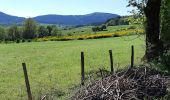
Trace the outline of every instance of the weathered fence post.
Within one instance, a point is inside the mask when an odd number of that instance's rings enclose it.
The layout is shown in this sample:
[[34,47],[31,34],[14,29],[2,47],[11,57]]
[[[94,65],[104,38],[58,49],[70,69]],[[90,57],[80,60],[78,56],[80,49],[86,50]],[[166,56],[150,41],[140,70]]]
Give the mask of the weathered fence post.
[[32,97],[31,91],[30,87],[29,80],[27,72],[26,64],[24,63],[22,63],[24,74],[25,78],[25,82],[27,90],[28,100],[33,100]]
[[134,46],[132,44],[131,49],[131,69],[134,65]]
[[113,61],[112,50],[109,50],[110,60],[111,73],[115,72],[114,71],[113,66]]
[[81,52],[81,85],[84,85],[85,76],[84,65],[84,52]]

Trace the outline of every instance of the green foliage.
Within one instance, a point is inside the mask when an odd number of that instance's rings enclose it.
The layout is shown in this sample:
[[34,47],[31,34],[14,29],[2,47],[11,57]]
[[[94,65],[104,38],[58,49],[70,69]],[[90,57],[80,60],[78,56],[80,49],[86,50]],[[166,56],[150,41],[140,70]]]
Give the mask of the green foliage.
[[101,28],[101,30],[103,30],[107,29],[106,25],[102,25]]
[[125,19],[129,16],[122,16],[124,17],[120,17],[108,20],[105,24],[108,26],[112,26],[121,25],[129,25],[129,21]]
[[21,35],[19,30],[17,26],[15,25],[13,25],[7,29],[7,35],[6,39],[12,41],[14,41],[21,38]]
[[105,29],[107,28],[106,25],[102,25],[100,26],[92,27],[92,31],[95,32],[107,30]]
[[113,37],[117,37],[129,35],[133,35],[137,33],[136,32],[140,33],[140,35],[143,34],[143,30],[141,29],[134,29],[135,27],[136,26],[132,27],[132,26],[126,29],[120,29],[114,32],[106,33],[103,31],[103,33],[101,32],[102,33],[91,34],[75,35],[67,36],[69,35],[61,36],[52,36],[41,38],[37,38],[34,40],[39,41],[63,41],[74,40],[78,40],[93,39],[106,38]]
[[51,36],[56,36],[61,37],[62,35],[62,34],[59,28],[55,27],[53,27],[51,34]]
[[5,32],[4,28],[0,27],[0,41],[3,41],[5,38]]
[[40,26],[38,29],[38,37],[41,38],[49,35],[49,31],[46,27],[45,29],[45,26]]
[[129,25],[138,25],[138,27],[145,29],[146,25],[146,19],[144,11],[145,8],[147,3],[147,0],[128,0],[129,2],[130,3],[126,6],[130,7],[130,6],[134,8],[132,11],[129,12],[133,15],[131,16],[126,17],[125,21],[126,19],[129,23]]
[[132,13],[138,13],[138,15],[144,15],[144,9],[147,5],[148,0],[128,0],[128,5],[126,6],[131,7],[129,6],[136,8],[130,12]]
[[99,27],[92,27],[92,30],[93,32],[97,32],[99,29]]
[[170,0],[162,0],[162,2],[161,15],[162,15],[161,18],[162,23],[160,24],[162,24],[161,27],[161,37],[162,41],[166,44],[169,44],[170,46]]
[[[170,50],[164,54],[162,58],[163,64],[168,67],[170,73]],[[169,66],[169,67],[168,66]]]
[[26,39],[32,39],[36,37],[37,35],[36,36],[37,29],[37,25],[35,21],[33,19],[29,18],[27,19],[26,19],[24,23],[24,26],[23,31],[24,29],[23,34],[23,38]]
[[170,1],[168,0],[162,0],[161,15],[161,40],[163,41],[164,47],[164,52],[162,56],[161,55],[161,60],[162,68],[163,68],[169,71],[170,73],[170,62],[169,64],[170,60]]
[[[25,35],[26,31],[25,25],[23,26],[19,26],[13,25],[7,28],[5,27],[1,27],[1,32],[2,30],[4,31],[0,33],[4,33],[0,36],[2,36],[1,41],[7,40],[6,41],[6,42],[15,41],[16,43],[16,40],[29,39],[28,36],[30,37],[30,35],[32,36],[32,39],[43,38],[49,37],[52,38],[52,37],[56,38],[56,36],[58,41],[59,40],[73,40],[72,37],[74,37],[74,39],[84,39],[88,38],[88,39],[92,38],[105,37],[113,37],[111,36],[104,36],[104,35],[112,33],[119,31],[126,30],[130,29],[131,31],[130,27],[134,27],[130,25],[109,26],[107,26],[104,24],[99,26],[94,27],[90,26],[86,26],[75,28],[67,28],[67,29],[55,26],[55,25],[36,25],[35,33],[33,34],[26,34]],[[97,28],[97,30],[93,30],[97,32],[94,32],[92,30],[92,28]],[[85,35],[88,37],[80,37],[80,35]],[[94,36],[87,36],[89,35],[97,35],[97,36],[98,37]],[[101,34],[99,37],[97,34]],[[51,40],[56,40],[55,38]],[[67,37],[71,37],[71,38],[67,38]],[[34,24],[36,24],[35,21]],[[30,26],[32,27],[31,24]],[[133,26],[136,27],[138,26]],[[29,32],[28,29],[27,31]],[[102,35],[103,33],[103,36]],[[59,39],[60,38],[62,39]]]
[[0,41],[4,41],[5,40],[7,42],[11,41],[15,41],[23,39],[24,41],[24,39],[28,40],[28,42],[32,40],[30,39],[41,38],[49,36],[56,36],[60,37],[63,36],[63,35],[60,29],[54,25],[47,25],[49,26],[41,25],[42,26],[37,25],[37,24],[33,19],[29,18],[27,19],[26,19],[23,26],[12,25],[12,26],[5,28],[7,27],[0,27]]
[[53,27],[49,25],[47,26],[48,36],[52,36],[51,35],[53,28]]
[[20,40],[18,39],[17,38],[16,43],[20,43]]
[[25,39],[22,39],[22,43],[26,42],[25,41]]

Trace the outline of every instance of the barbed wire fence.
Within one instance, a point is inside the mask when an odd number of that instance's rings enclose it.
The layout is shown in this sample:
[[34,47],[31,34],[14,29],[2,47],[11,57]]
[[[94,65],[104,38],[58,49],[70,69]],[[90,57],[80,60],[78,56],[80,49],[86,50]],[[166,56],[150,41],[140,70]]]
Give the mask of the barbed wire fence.
[[[87,60],[90,58],[94,59],[94,60],[98,58],[90,56],[92,55],[84,56],[88,58],[84,58],[84,71],[85,72],[81,73],[81,70],[76,72],[80,74],[78,75],[82,75],[84,74],[83,78],[80,79],[80,83],[76,83],[78,84],[82,83],[81,81],[85,80],[85,85],[87,81],[88,82],[92,82],[91,80],[97,79],[95,78],[99,76],[101,79],[106,73],[113,72],[122,67],[119,66],[125,66],[123,65],[119,65],[121,64],[121,60],[119,59],[125,59],[121,57],[123,56],[121,55],[128,55],[125,53],[128,53],[129,57],[127,58],[131,59],[130,54],[132,53],[127,52],[121,53],[123,52],[118,53],[114,53],[114,50],[109,50],[104,53],[105,54],[107,54],[107,61],[104,61],[103,58],[99,64],[93,64],[93,60]],[[43,84],[43,80],[41,81],[34,80],[32,77],[30,69],[32,70],[34,69],[28,68],[28,78],[31,77],[31,81],[29,82],[30,86],[29,85],[31,94],[29,92],[28,95],[32,95],[30,96],[28,96],[29,100],[37,99],[40,100],[52,100],[60,96],[67,95],[69,94],[67,93],[66,93],[58,88],[58,87],[61,87],[56,85],[51,81],[55,79],[55,78],[49,74],[48,77],[48,81],[52,83],[53,83],[54,86],[46,86],[49,84]],[[10,79],[10,82],[17,81],[18,84],[13,84],[13,86],[7,88],[10,88],[10,91],[9,89],[7,90],[9,97],[11,93],[11,95],[14,95],[14,98],[18,100],[23,100],[27,99],[27,93],[28,92],[26,86],[24,82],[24,73],[23,69],[22,64],[20,66],[15,69],[13,69],[9,71],[5,71],[0,73],[2,75],[3,75],[5,79],[5,75],[16,75],[17,77],[17,79]],[[141,59],[140,57],[136,57],[135,61],[139,61]],[[6,93],[6,91],[0,91],[0,95]],[[67,73],[70,75],[67,75],[71,77],[71,73]],[[84,55],[88,54],[88,52],[85,52]],[[115,55],[117,55],[118,58],[115,58]],[[7,97],[2,97],[5,98],[9,98]],[[143,49],[143,45],[141,45],[142,47]],[[111,56],[113,57],[111,60]],[[76,77],[80,77],[82,76],[78,76]],[[129,48],[130,50],[130,47],[126,47]],[[130,59],[129,61],[126,62],[130,62]],[[50,88],[50,89],[47,88],[51,87]],[[36,92],[34,91],[35,89],[36,91]],[[103,62],[104,64],[101,63]],[[57,86],[56,88],[54,87]],[[88,65],[88,69],[87,67]],[[118,60],[115,60],[116,59]],[[114,62],[111,62],[112,61]],[[130,66],[130,63],[129,64]],[[67,83],[67,80],[66,81]],[[32,84],[33,83],[35,84]]]

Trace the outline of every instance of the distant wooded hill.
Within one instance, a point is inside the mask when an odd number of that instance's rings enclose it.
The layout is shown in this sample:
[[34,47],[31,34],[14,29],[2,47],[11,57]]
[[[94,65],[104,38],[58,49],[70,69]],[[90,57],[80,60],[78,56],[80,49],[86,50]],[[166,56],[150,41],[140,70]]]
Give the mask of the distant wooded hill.
[[[120,17],[120,16],[116,14],[105,13],[95,12],[97,13],[93,13],[84,15],[45,15],[34,17],[32,18],[37,22],[43,24],[50,24],[67,25],[89,25],[100,24],[105,22],[110,19]],[[2,12],[0,12],[0,24],[3,25],[20,24],[26,19],[23,17],[19,17],[6,14]]]
[[124,25],[129,25],[129,21],[126,19],[131,16],[120,16],[115,18],[110,19],[105,22],[105,25],[110,26]]

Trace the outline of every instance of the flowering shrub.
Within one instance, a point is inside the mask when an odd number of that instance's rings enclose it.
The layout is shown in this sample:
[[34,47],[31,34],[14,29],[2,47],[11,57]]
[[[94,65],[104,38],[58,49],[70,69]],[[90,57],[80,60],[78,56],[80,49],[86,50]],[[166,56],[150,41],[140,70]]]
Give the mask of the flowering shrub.
[[126,29],[124,30],[119,31],[108,33],[101,33],[95,34],[81,35],[64,36],[60,37],[52,36],[41,38],[37,38],[34,40],[39,41],[65,41],[74,40],[78,40],[93,39],[105,38],[114,37],[118,37],[122,36],[135,34],[137,33],[141,34],[144,33],[144,30],[140,29]]

